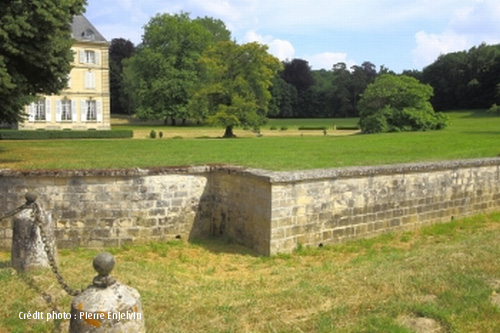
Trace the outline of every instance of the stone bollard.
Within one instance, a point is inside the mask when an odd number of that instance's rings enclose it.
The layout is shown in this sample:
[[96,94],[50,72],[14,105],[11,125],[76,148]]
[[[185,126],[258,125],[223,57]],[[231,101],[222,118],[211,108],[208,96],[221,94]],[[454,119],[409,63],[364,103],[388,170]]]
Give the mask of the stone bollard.
[[[44,211],[36,202],[37,196],[32,193],[26,193],[26,207],[13,216],[13,230],[11,256],[11,266],[19,272],[23,272],[39,268],[46,268],[50,267],[49,259],[45,250],[45,245],[42,239],[46,239],[48,249],[52,251],[54,259],[56,254],[55,245],[55,239],[52,224],[51,214]],[[43,232],[42,234],[39,227],[43,227]]]
[[139,293],[134,289],[122,284],[109,275],[114,266],[114,258],[110,253],[104,252],[99,254],[94,258],[93,265],[98,274],[94,279],[92,284],[72,301],[71,308],[70,332],[74,333],[87,332],[145,332],[145,329]]

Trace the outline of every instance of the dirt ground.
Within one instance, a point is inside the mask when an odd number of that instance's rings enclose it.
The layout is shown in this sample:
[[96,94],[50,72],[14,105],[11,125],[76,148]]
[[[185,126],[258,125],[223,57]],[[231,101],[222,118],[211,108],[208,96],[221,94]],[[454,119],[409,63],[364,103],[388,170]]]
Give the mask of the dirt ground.
[[[224,129],[215,127],[195,127],[171,126],[158,128],[158,125],[152,125],[151,128],[144,128],[145,124],[123,117],[113,117],[111,121],[111,125],[140,125],[139,129],[134,129],[134,139],[145,139],[150,137],[150,133],[153,128],[156,132],[158,137],[160,130],[163,134],[163,138],[215,138],[222,137],[224,133]],[[268,128],[263,128],[260,130],[260,134],[249,130],[244,130],[240,128],[234,128],[234,134],[238,137],[259,137],[257,136],[272,137],[299,136],[341,136],[357,134],[361,131],[357,130],[336,130],[330,129],[326,131],[326,135],[322,130],[300,130],[296,129],[278,130],[271,130]]]

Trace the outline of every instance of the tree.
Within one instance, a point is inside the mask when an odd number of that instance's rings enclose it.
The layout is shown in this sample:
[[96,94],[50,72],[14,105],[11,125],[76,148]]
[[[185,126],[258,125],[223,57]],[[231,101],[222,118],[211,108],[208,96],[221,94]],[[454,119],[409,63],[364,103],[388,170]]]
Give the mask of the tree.
[[122,77],[123,69],[123,60],[129,58],[134,54],[135,48],[134,44],[130,40],[126,40],[122,38],[112,39],[109,51],[110,82],[110,95],[111,113],[123,113],[128,110],[127,105],[129,104],[123,93],[123,81]]
[[32,0],[30,1],[2,1],[0,13],[0,122],[14,122],[21,121],[24,117],[22,108],[40,94],[55,94],[66,87],[68,75],[70,71],[73,58],[70,24],[74,15],[80,14],[84,11],[85,0]]
[[293,118],[295,115],[294,110],[298,102],[298,96],[296,88],[292,85],[286,82],[282,77],[280,73],[277,73],[274,78],[271,88],[271,100],[269,106],[268,117],[285,118]]
[[442,55],[432,64],[423,69],[421,78],[423,82],[433,85],[435,95],[431,101],[436,109],[443,110],[471,108],[486,108],[496,101],[496,87],[500,80],[500,45],[490,45],[482,44],[467,51],[456,52]]
[[[125,91],[129,97],[138,117],[142,119],[161,120],[167,122],[170,118],[174,124],[176,119],[189,119],[188,104],[193,94],[198,88],[200,82],[199,75],[198,61],[204,49],[209,45],[213,44],[224,35],[219,28],[216,36],[204,26],[208,25],[209,19],[191,20],[187,12],[175,15],[165,14],[154,16],[145,27],[142,43],[134,56],[125,61],[124,76]],[[212,29],[218,24],[223,28],[223,22],[213,20]]]
[[444,128],[446,125],[446,118],[442,113],[435,114],[432,106],[429,101],[433,93],[433,88],[429,85],[423,84],[414,78],[402,75],[400,76],[386,74],[377,78],[374,83],[370,84],[365,91],[359,103],[360,119],[360,127],[364,133],[392,132],[397,131],[409,131],[432,130]]
[[223,21],[206,16],[202,18],[195,18],[194,22],[201,24],[205,29],[211,33],[211,38],[213,42],[227,41],[231,39],[231,33],[226,27]]
[[311,69],[307,61],[300,59],[294,59],[290,62],[284,62],[283,65],[284,68],[282,74],[283,79],[288,83],[293,84],[299,92],[304,91],[310,88],[315,83],[314,78],[312,74]]
[[203,71],[203,86],[195,95],[193,107],[205,113],[210,124],[225,127],[224,137],[234,137],[233,128],[240,125],[257,128],[264,123],[271,96],[269,89],[276,74],[281,65],[278,59],[268,53],[266,46],[254,42],[241,45],[231,41],[217,43],[207,48],[200,59],[200,63]]

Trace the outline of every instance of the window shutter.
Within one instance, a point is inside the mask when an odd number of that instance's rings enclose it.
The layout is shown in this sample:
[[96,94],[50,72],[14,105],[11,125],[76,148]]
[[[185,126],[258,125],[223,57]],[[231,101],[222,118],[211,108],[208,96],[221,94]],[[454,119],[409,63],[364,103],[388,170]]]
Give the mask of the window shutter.
[[96,65],[100,65],[100,53],[99,51],[95,51],[95,63]]
[[28,120],[29,122],[33,122],[35,121],[35,117],[36,109],[35,102],[34,102],[30,104],[28,108]]
[[57,122],[61,122],[62,120],[62,104],[61,100],[57,100],[56,103],[56,120]]
[[77,122],[77,118],[76,101],[74,100],[72,100],[71,103],[72,120],[72,122]]
[[103,121],[102,108],[102,104],[100,100],[99,100],[97,101],[96,102],[96,118],[97,122],[101,122]]
[[87,120],[87,103],[84,99],[83,101],[82,99],[81,104],[80,112],[81,116],[81,120],[82,122],[86,122]]
[[71,88],[71,80],[72,76],[71,78],[71,73],[68,74],[67,88]]
[[47,98],[45,101],[45,116],[46,122],[50,122],[52,121],[51,114],[51,100]]
[[79,51],[80,59],[80,63],[85,63],[85,51],[81,50]]

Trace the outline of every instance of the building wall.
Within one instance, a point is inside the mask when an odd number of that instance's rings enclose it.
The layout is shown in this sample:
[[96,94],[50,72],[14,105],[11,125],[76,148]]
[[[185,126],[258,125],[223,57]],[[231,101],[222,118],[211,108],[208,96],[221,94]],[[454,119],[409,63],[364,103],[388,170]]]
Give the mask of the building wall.
[[[227,166],[121,170],[77,171],[35,171],[31,172],[0,170],[0,212],[8,212],[21,205],[25,192],[32,191],[39,195],[39,202],[52,214],[58,247],[97,247],[116,246],[133,242],[162,241],[176,238],[187,239],[210,237],[222,237],[236,241],[263,255],[291,252],[299,246],[320,246],[358,238],[369,237],[396,230],[410,230],[433,223],[446,222],[456,218],[500,210],[500,158],[401,165],[317,170],[301,172],[275,172]],[[12,235],[11,220],[0,220],[0,248],[10,249]]]
[[[39,129],[56,130],[68,129],[77,130],[109,130],[110,127],[109,58],[109,43],[84,41],[76,42],[72,48],[74,55],[73,67],[70,73],[70,77],[67,89],[63,90],[59,95],[45,96],[40,97],[48,102],[45,107],[47,111],[45,119],[37,119],[35,116],[34,106],[30,105],[26,106],[25,111],[29,116],[25,122],[19,124],[19,129],[24,130],[35,130]],[[63,100],[68,100],[74,102],[72,106],[74,110],[72,115],[71,120],[59,119],[58,114],[58,103]],[[91,100],[96,102],[96,119],[91,120],[85,119],[87,113],[82,102]],[[95,58],[95,63],[83,61],[82,60],[80,54],[86,51],[90,51],[94,52]],[[86,77],[87,73],[92,73],[90,80]],[[87,85],[86,81],[94,84]]]

